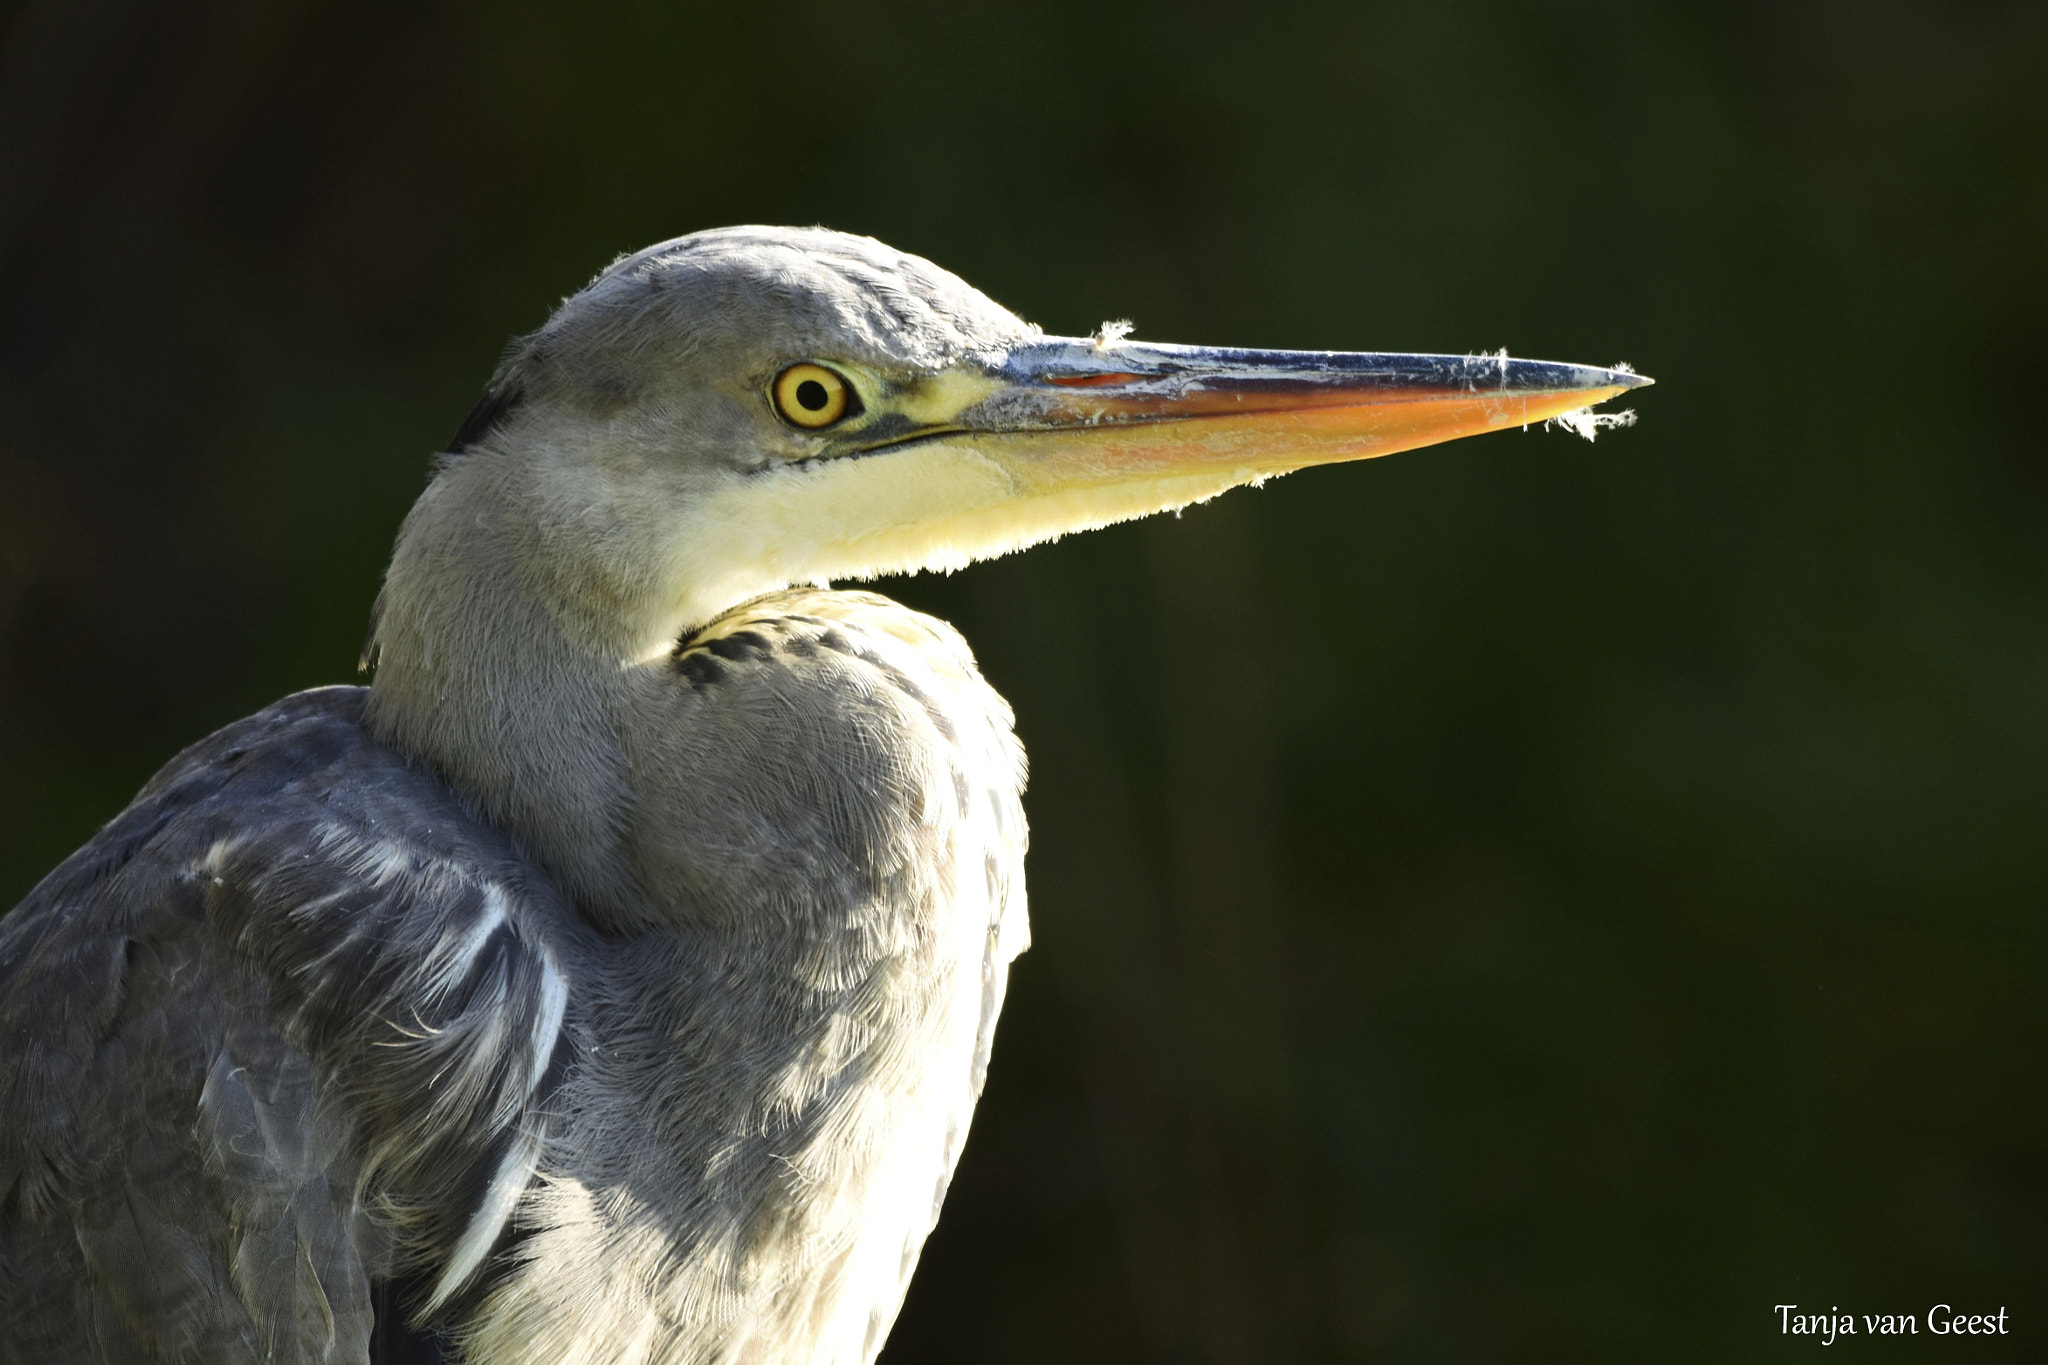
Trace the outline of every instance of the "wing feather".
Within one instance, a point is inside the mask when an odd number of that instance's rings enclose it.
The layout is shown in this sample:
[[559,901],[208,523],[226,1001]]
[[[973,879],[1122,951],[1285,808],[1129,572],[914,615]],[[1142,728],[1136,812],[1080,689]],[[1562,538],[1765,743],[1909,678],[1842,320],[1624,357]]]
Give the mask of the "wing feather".
[[429,1311],[471,1292],[510,1227],[548,1130],[547,1101],[573,1055],[575,964],[585,949],[577,922],[545,878],[441,784],[363,731],[361,689],[333,688],[292,697],[181,754],[105,829],[0,924],[0,1361],[367,1362],[393,1331],[377,1321],[378,1285],[403,1277],[432,1287]]

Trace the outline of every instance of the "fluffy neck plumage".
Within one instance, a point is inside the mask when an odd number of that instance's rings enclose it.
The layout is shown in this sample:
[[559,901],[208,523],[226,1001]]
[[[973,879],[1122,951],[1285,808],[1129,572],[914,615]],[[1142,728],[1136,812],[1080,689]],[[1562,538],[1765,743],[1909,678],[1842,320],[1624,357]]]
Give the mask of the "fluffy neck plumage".
[[586,909],[602,919],[633,916],[640,898],[619,837],[631,805],[617,726],[637,687],[628,659],[634,646],[613,591],[574,556],[550,552],[546,519],[536,514],[531,468],[492,457],[451,461],[423,494],[404,523],[387,577],[373,637],[378,663],[367,712],[374,733],[445,777],[491,821],[518,839]]

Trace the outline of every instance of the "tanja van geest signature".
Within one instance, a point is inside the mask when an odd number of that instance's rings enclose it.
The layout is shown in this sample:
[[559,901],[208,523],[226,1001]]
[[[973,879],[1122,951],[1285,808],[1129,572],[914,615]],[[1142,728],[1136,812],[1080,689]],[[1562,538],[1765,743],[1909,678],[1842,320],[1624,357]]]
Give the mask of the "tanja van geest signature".
[[[1920,1315],[1842,1313],[1835,1307],[1826,1312],[1800,1313],[1798,1304],[1779,1304],[1772,1307],[1780,1317],[1781,1335],[1814,1335],[1822,1338],[1821,1345],[1832,1345],[1839,1336],[1854,1335],[1886,1336],[1917,1335],[1922,1331]],[[1944,1303],[1930,1308],[1924,1316],[1928,1335],[2007,1335],[2007,1310],[2001,1305],[1995,1314],[1965,1314]]]

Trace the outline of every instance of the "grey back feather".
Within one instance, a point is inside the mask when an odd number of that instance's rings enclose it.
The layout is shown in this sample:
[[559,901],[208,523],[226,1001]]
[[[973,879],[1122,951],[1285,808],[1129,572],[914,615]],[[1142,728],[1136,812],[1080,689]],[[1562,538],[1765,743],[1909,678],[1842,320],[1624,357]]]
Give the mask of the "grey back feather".
[[564,979],[555,944],[575,923],[507,841],[472,819],[452,792],[364,734],[360,689],[335,688],[294,696],[186,751],[132,805],[0,923],[0,1037],[12,1059],[0,1082],[0,1360],[368,1361],[371,1281],[445,1260],[471,1218],[496,1161],[544,1128],[544,1083],[563,1052],[560,1007],[548,1032],[550,980]]

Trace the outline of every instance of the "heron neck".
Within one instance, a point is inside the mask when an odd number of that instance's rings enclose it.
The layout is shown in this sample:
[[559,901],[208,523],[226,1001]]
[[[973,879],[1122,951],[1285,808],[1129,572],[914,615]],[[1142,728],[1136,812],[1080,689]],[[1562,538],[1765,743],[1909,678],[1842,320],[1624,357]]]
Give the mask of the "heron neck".
[[599,923],[638,918],[639,896],[621,837],[632,805],[619,729],[636,690],[628,632],[601,626],[618,615],[547,544],[513,462],[480,457],[454,462],[439,474],[407,517],[390,565],[373,637],[378,663],[367,712],[373,733],[444,777],[490,821],[518,840]]

